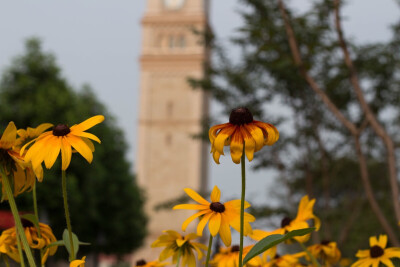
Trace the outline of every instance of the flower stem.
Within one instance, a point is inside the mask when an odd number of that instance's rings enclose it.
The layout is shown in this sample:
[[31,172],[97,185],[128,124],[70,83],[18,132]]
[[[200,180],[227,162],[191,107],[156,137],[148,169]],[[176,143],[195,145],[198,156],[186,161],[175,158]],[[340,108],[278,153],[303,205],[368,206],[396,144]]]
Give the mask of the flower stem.
[[244,224],[244,212],[245,192],[246,181],[245,168],[245,156],[244,143],[243,146],[243,151],[241,161],[241,168],[242,182],[241,201],[240,220],[240,237],[239,256],[239,267],[243,266],[242,262],[243,248],[243,244]]
[[10,267],[7,255],[5,254],[1,254],[2,257],[4,262],[5,262],[6,267]]
[[[15,201],[11,187],[9,179],[5,172],[3,168],[0,169],[2,180],[2,181],[11,210],[12,213],[14,218],[16,230],[17,232],[17,236],[19,235],[21,239],[22,245],[25,251],[28,261],[28,262],[31,267],[35,267],[36,265],[31,251],[26,237],[24,233],[24,231],[19,214]],[[22,256],[23,259],[22,253],[19,254]]]
[[23,253],[21,244],[21,240],[19,236],[19,232],[16,228],[16,233],[17,247],[20,259],[20,261],[21,267],[25,267],[25,263]]
[[208,267],[211,253],[212,244],[213,240],[213,236],[210,234],[208,249],[207,254],[205,267]]
[[181,247],[178,252],[177,261],[176,267],[179,267],[180,260],[181,254],[181,250],[182,252]]
[[[37,203],[36,185],[36,178],[33,185],[33,189],[32,192],[33,198],[34,214],[37,221],[39,224],[39,219]],[[41,239],[41,234],[40,225],[37,229],[39,239],[40,237]],[[43,249],[40,249],[40,261],[42,261],[43,255]],[[42,265],[43,267],[43,264]]]
[[67,193],[66,174],[65,170],[62,170],[62,189],[63,193],[64,207],[66,220],[69,237],[70,245],[70,261],[71,261],[75,260],[75,256],[73,243],[72,234],[72,229],[70,219],[68,204]]
[[303,243],[299,242],[298,242],[302,248],[310,258],[314,266],[321,267],[321,265],[316,259],[308,250]]

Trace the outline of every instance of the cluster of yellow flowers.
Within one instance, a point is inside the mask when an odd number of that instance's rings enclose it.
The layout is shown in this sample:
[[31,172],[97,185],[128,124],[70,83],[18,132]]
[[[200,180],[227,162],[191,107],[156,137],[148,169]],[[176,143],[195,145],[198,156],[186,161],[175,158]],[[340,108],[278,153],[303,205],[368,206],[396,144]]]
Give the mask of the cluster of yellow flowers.
[[[381,264],[391,267],[395,267],[390,258],[400,258],[400,248],[386,248],[387,242],[387,235],[381,235],[378,240],[375,236],[370,238],[370,250],[359,250],[356,256],[360,259],[352,264],[349,259],[341,258],[341,253],[334,241],[323,241],[307,247],[303,244],[309,241],[311,233],[295,235],[285,239],[283,237],[287,234],[293,233],[297,230],[310,228],[311,221],[316,232],[321,228],[320,219],[312,212],[316,199],[310,199],[307,195],[301,198],[295,219],[284,217],[281,222],[281,227],[272,231],[266,231],[259,229],[252,229],[251,223],[255,221],[255,217],[243,211],[251,206],[244,198],[244,191],[242,191],[242,199],[228,201],[224,203],[220,201],[221,193],[218,187],[214,186],[209,201],[190,188],[183,189],[187,195],[197,203],[195,204],[180,204],[173,207],[174,210],[193,210],[197,211],[182,223],[182,231],[185,231],[190,223],[197,219],[198,221],[196,233],[190,233],[184,236],[175,231],[167,230],[153,243],[151,247],[165,247],[157,260],[147,263],[143,260],[137,262],[137,267],[164,266],[162,262],[172,257],[172,264],[192,267],[196,266],[195,251],[199,261],[204,257],[203,250],[208,250],[205,266],[224,267],[289,267],[312,266],[318,267],[342,266],[361,267],[377,267]],[[219,164],[220,155],[224,155],[223,146],[230,146],[232,161],[237,164],[242,163],[242,179],[244,179],[244,163],[245,155],[251,162],[255,152],[260,150],[264,145],[273,145],[279,138],[279,131],[271,124],[253,120],[253,116],[247,108],[233,109],[228,123],[213,126],[209,131],[209,138],[212,145],[211,152],[215,162]],[[245,247],[236,245],[231,246],[231,227],[241,234],[259,242],[257,244]],[[297,242],[304,250],[298,253],[281,255],[277,253],[277,245],[283,241],[288,244]],[[262,251],[246,259],[258,245],[269,237],[282,238],[279,242],[265,247]],[[225,246],[220,248],[210,261],[212,239],[218,234]],[[207,223],[210,234],[209,247],[193,241],[203,235],[203,231]]]
[[[61,155],[61,168],[63,172],[68,168],[73,152],[79,152],[90,164],[93,158],[94,146],[91,140],[101,143],[98,137],[85,131],[103,121],[105,116],[98,115],[88,119],[81,123],[70,127],[64,124],[53,125],[49,123],[42,124],[35,128],[17,129],[14,123],[10,122],[2,134],[0,140],[0,183],[2,187],[2,201],[8,200],[15,222],[15,227],[4,230],[0,236],[0,254],[8,266],[8,257],[21,264],[24,258],[21,253],[25,252],[28,262],[31,267],[36,265],[30,249],[40,250],[41,265],[45,264],[48,256],[56,253],[59,243],[48,225],[39,222],[37,211],[31,216],[25,216],[21,219],[13,198],[25,192],[35,191],[35,183],[43,181],[43,173],[42,162],[49,169],[53,166],[60,153]],[[74,255],[70,256],[72,267],[83,266],[85,259],[75,260]],[[69,226],[69,240],[71,240],[72,233]],[[34,202],[36,197],[34,192]],[[65,172],[62,177],[65,178]]]

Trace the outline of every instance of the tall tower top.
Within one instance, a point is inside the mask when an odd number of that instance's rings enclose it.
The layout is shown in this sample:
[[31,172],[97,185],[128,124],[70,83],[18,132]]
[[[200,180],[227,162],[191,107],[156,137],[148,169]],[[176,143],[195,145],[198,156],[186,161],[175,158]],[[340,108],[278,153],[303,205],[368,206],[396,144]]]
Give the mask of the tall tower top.
[[146,14],[151,15],[163,14],[164,16],[169,14],[173,16],[179,13],[185,13],[189,15],[191,14],[200,13],[202,14],[207,13],[208,7],[208,0],[148,0],[147,3]]

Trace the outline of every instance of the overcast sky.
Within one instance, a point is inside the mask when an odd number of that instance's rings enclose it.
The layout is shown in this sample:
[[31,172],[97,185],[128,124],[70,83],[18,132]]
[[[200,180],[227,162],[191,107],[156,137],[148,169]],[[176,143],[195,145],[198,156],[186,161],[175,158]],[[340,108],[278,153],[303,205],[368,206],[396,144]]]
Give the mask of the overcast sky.
[[[124,131],[130,147],[128,158],[134,163],[138,104],[139,82],[139,57],[141,41],[140,20],[144,12],[145,0],[121,0],[117,1],[95,0],[75,0],[61,1],[47,0],[25,1],[12,1],[0,0],[0,71],[4,70],[10,63],[13,57],[23,52],[24,39],[35,35],[42,39],[44,50],[54,54],[63,71],[63,75],[76,89],[86,82],[91,85],[100,99],[117,119],[119,125]],[[346,35],[354,37],[358,42],[386,40],[391,36],[388,26],[399,18],[399,7],[394,0],[349,0],[344,10]],[[211,0],[211,24],[217,36],[227,44],[235,29],[241,25],[241,20],[237,12],[241,7],[237,0]],[[239,166],[232,163],[228,156],[220,160],[224,163],[218,166],[210,161],[210,186],[216,184],[225,192],[230,191],[225,196],[239,195],[240,189]],[[250,175],[247,195],[259,203],[263,202],[267,199],[264,190],[271,180],[270,173],[263,172]],[[290,0],[300,11],[308,8],[311,0]],[[230,46],[229,50],[234,57],[238,51]],[[212,111],[219,110],[214,104]]]

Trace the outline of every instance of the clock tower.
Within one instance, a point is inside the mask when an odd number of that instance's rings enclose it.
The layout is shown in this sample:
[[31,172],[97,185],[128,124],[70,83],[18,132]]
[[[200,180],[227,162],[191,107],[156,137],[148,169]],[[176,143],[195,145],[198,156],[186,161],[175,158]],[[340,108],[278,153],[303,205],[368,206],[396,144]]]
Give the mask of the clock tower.
[[[188,77],[202,78],[204,70],[204,63],[209,57],[201,35],[194,32],[204,32],[208,24],[208,0],[147,0],[146,12],[142,20],[142,48],[140,60],[141,69],[140,82],[140,99],[139,130],[137,146],[137,158],[136,165],[138,182],[145,192],[146,200],[145,208],[149,219],[148,226],[148,235],[142,249],[134,253],[132,260],[134,265],[137,260],[151,261],[157,259],[160,250],[150,248],[151,243],[156,240],[163,230],[175,230],[181,233],[181,226],[184,220],[194,212],[173,211],[169,209],[155,210],[155,206],[177,198],[183,195],[185,187],[189,187],[197,191],[206,191],[208,152],[207,143],[193,136],[202,131],[202,121],[208,113],[208,99],[206,93],[201,90],[193,90],[187,82]],[[193,231],[195,227],[187,229],[187,233]]]

